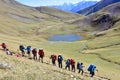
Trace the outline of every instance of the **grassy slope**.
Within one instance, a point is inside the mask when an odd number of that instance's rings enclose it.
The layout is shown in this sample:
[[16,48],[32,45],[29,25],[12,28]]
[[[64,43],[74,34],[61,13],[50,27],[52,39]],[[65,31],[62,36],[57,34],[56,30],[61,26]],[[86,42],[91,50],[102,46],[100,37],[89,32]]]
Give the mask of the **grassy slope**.
[[[45,39],[39,37],[44,36],[42,37],[49,36],[48,34],[63,33],[64,33],[67,31],[64,29],[60,30],[66,25],[66,30],[69,26],[70,25],[64,24],[65,23],[60,21],[54,22],[54,20],[48,20],[52,18],[54,18],[50,16],[45,14],[41,14],[37,11],[36,10],[33,12],[34,9],[25,8],[21,8],[21,6],[18,7],[20,7],[20,11],[16,9],[19,9],[14,7],[10,8],[8,7],[14,5],[7,5],[0,2],[1,6],[0,4],[1,7],[4,6],[4,8],[6,9],[1,9],[0,14],[1,17],[0,22],[2,22],[0,31],[1,31],[0,36],[0,43],[5,42],[9,45],[8,46],[11,50],[16,52],[19,44],[24,44],[25,46],[30,45],[34,48],[35,47],[39,48],[43,47],[46,53],[46,61],[45,59],[46,63],[48,60],[47,60],[50,55],[50,54],[55,53],[59,54],[60,52],[64,57],[65,59],[73,57],[76,61],[80,61],[84,62],[85,68],[85,72],[86,70],[88,65],[92,63],[93,63],[98,66],[97,67],[99,71],[99,72],[96,73],[97,75],[105,77],[110,78],[113,80],[118,80],[120,77],[119,73],[120,73],[119,65],[112,63],[117,61],[120,62],[116,59],[116,55],[119,59],[119,46],[120,45],[116,46],[117,45],[109,47],[109,45],[113,45],[119,43],[120,39],[119,34],[120,36],[119,29],[119,22],[113,27],[118,29],[115,32],[113,28],[107,31],[101,33],[106,33],[106,35],[91,40],[81,41],[71,43],[63,42],[58,43],[52,42],[40,42],[44,40]],[[33,80],[36,78],[41,78],[41,80],[45,79],[46,80],[51,79],[51,76],[58,75],[60,75],[61,78],[56,77],[55,80],[63,80],[65,76],[67,78],[64,80],[70,80],[70,77],[68,76],[73,73],[65,71],[65,74],[61,73],[59,69],[55,67],[51,66],[43,65],[37,63],[37,62],[26,60],[28,59],[16,59],[16,57],[10,57],[2,54],[5,52],[0,51],[1,56],[0,61],[5,61],[17,68],[13,71],[7,70],[8,71],[0,69],[1,73],[2,74],[4,74],[4,76],[3,75],[0,75],[1,77],[0,78],[4,80],[10,78],[8,79],[14,80],[12,79],[16,80],[16,77],[20,77],[21,74],[24,73],[23,76],[26,75],[23,79],[20,78],[19,80],[27,80],[27,78],[31,76],[31,80]],[[36,15],[41,18],[41,17],[48,21],[39,22],[35,22],[31,24],[25,23],[9,17],[2,13],[5,12],[9,12],[7,11],[30,18],[36,18],[27,14],[30,13],[34,15]],[[84,52],[87,53],[95,53],[99,54],[104,58],[108,60],[110,60],[113,62],[109,62],[105,60],[102,60],[98,55],[90,54],[83,54],[82,55],[84,46],[85,43],[90,49],[90,50],[85,51]],[[38,25],[39,26],[41,27],[37,34],[44,34],[42,35],[36,36],[36,29],[39,29]],[[42,70],[46,72],[44,76],[42,77],[40,77],[38,76],[42,74]],[[57,25],[62,26],[61,28],[59,28],[57,26],[53,26],[56,28],[54,30],[51,25]],[[74,25],[69,28],[73,29],[72,31],[68,31],[67,33],[73,32],[74,30]],[[25,61],[22,63],[26,66],[20,66],[22,61]],[[85,80],[90,80],[90,78],[87,79],[85,76]],[[25,9],[27,11],[23,12],[21,11]],[[49,75],[48,74],[49,72],[54,73]],[[32,38],[31,38],[31,35],[36,37]],[[8,73],[12,74],[9,77]],[[5,8],[9,8],[10,9],[8,10]],[[20,25],[18,26],[16,28],[16,25]],[[102,48],[100,47],[105,47],[107,48]],[[37,73],[37,69],[38,71],[40,73]],[[96,49],[96,48],[100,48],[101,49]],[[111,54],[114,53],[117,55]],[[110,56],[107,55],[112,55],[112,57]],[[77,77],[79,76],[76,74],[73,75],[77,75]],[[47,72],[47,68],[49,69]],[[29,72],[33,72],[32,74]],[[67,74],[70,74],[69,75],[64,75]],[[33,64],[34,62],[34,65],[30,65]],[[91,50],[91,49],[95,49],[93,50]],[[110,51],[113,50],[113,52]],[[34,76],[31,75],[34,74]],[[7,77],[4,77],[6,76],[7,74]],[[96,77],[95,80],[97,80]],[[16,10],[17,10],[17,11],[13,11]],[[24,35],[25,37],[22,36]],[[7,21],[7,25],[6,23]],[[103,53],[104,51],[104,55]]]
[[[40,7],[40,10],[38,7],[38,10],[42,13],[44,13],[52,16],[59,20],[66,22],[70,22],[74,20],[79,19],[83,17],[85,17],[85,16],[78,14],[70,12],[64,12],[64,11],[53,8],[46,7],[42,6],[44,7]],[[79,17],[80,16],[82,17]]]
[[[70,26],[71,28],[71,29],[67,31],[68,33],[73,31],[70,30],[72,29],[76,29],[73,27],[77,27],[74,25],[72,25],[68,23],[66,23],[63,21],[61,21],[61,20],[65,20],[63,19],[69,17],[67,18],[70,18],[70,15],[73,13],[68,14],[68,12],[64,12],[60,11],[62,16],[64,16],[64,17],[58,16],[60,19],[55,19],[57,18],[53,16],[55,15],[56,16],[54,13],[53,15],[46,13],[42,13],[37,10],[34,8],[29,7],[25,6],[22,5],[18,3],[13,0],[9,1],[11,0],[6,1],[8,0],[2,0],[4,1],[0,1],[0,8],[1,6],[0,15],[1,18],[0,19],[1,25],[0,23],[1,29],[0,28],[1,33],[3,33],[8,35],[20,36],[24,37],[25,35],[25,37],[33,35],[36,40],[37,37],[41,37],[45,39],[47,37],[52,34],[53,33],[51,33],[53,29],[55,29],[59,30],[59,32],[57,31],[55,32],[54,30],[53,34],[58,34],[62,33],[67,32],[66,31],[66,27]],[[73,21],[75,18],[75,21],[78,17],[82,17],[79,15],[75,14],[74,13],[72,17]],[[70,19],[67,19],[64,21],[68,22],[70,22]],[[50,12],[54,12],[57,10],[51,10],[53,11],[48,11]],[[67,13],[67,16],[68,17],[65,17],[65,15],[66,16]],[[45,11],[47,9],[46,7]],[[47,31],[49,30],[50,32]],[[24,36],[23,34],[24,32]],[[40,40],[39,38],[38,40]]]
[[[39,80],[37,79],[44,80],[48,80],[53,78],[53,76],[55,80],[57,79],[58,80],[72,80],[74,79],[70,77],[71,74],[75,76],[78,79],[82,78],[90,80],[89,79],[91,78],[89,77],[83,77],[81,76],[77,73],[70,72],[63,69],[62,68],[62,72],[61,73],[61,69],[58,68],[50,65],[44,64],[38,63],[40,62],[35,62],[34,60],[30,60],[23,58],[18,58],[14,56],[7,56],[1,49],[0,52],[0,62],[4,62],[4,61],[13,66],[15,68],[12,70],[8,70],[0,69],[0,75],[1,73],[0,78],[2,80],[17,80],[15,79],[22,80],[28,80],[28,77],[31,80],[36,80],[34,79]],[[80,58],[76,56],[80,56],[79,55],[77,51],[74,53],[77,55],[73,55],[73,49],[74,50],[76,50],[76,45],[78,45],[79,42],[73,43],[57,43],[41,42],[33,41],[22,39],[18,37],[14,37],[8,36],[2,34],[1,36],[0,43],[4,42],[3,41],[7,43],[10,50],[15,52],[19,52],[16,50],[18,49],[18,45],[22,43],[22,44],[26,45],[24,46],[30,45],[33,47],[31,48],[37,47],[37,49],[42,48],[40,47],[44,48],[46,54],[45,55],[45,60],[43,61],[48,62],[49,62],[49,56],[53,53],[58,53],[56,54],[62,53],[65,59],[67,59],[69,57],[73,57],[77,60],[80,60]],[[73,47],[72,50],[68,47],[69,46]],[[94,79],[96,80],[99,79],[95,77]],[[82,58],[85,55],[81,55]],[[80,44],[78,47],[81,48]],[[39,75],[43,75],[42,77]],[[74,45],[74,46],[70,46],[72,45]],[[84,57],[83,60],[84,62]],[[91,57],[93,57],[92,55]],[[71,51],[71,54],[70,52]],[[64,66],[65,68],[65,65]],[[50,74],[51,73],[53,74]],[[21,78],[18,78],[19,77]]]
[[[100,58],[106,61],[107,62],[108,62],[112,65],[107,64],[106,67],[107,65],[110,69],[110,67],[112,68],[113,72],[114,73],[110,72],[112,73],[111,79],[116,80],[120,79],[116,77],[120,76],[119,74],[120,58],[119,60],[120,56],[119,57],[120,53],[119,55],[120,47],[120,28],[119,24],[120,26],[120,21],[119,21],[113,26],[112,27],[112,28],[106,31],[104,31],[97,34],[104,34],[104,36],[101,36],[96,38],[92,40],[87,40],[85,44],[88,46],[89,50],[83,51],[83,53],[91,53],[96,55]],[[118,12],[120,10],[115,10],[114,8],[115,12],[113,13],[109,12],[110,9],[112,9],[112,6],[119,6],[119,2],[118,4],[114,4],[110,6],[109,6],[104,9],[98,12],[101,13],[102,11],[112,14],[114,17],[115,15],[118,20],[120,16]],[[98,65],[102,65],[103,67],[103,63],[100,62]],[[113,69],[116,69],[116,71],[114,70]],[[114,79],[115,78],[117,79]]]

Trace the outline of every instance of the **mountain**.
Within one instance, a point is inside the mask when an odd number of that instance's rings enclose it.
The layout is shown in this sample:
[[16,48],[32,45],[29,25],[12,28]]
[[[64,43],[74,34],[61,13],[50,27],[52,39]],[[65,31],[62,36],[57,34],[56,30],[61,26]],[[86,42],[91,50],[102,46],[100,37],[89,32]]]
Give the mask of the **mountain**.
[[74,6],[74,4],[70,3],[69,4],[65,3],[63,5],[59,5],[49,6],[52,8],[61,9],[59,10],[67,11],[71,11],[71,10]]
[[69,3],[70,4],[65,3],[62,5],[55,6],[51,6],[49,7],[55,8],[66,11],[75,12],[76,12],[82,9],[86,8],[95,4],[96,3],[98,2],[96,1],[82,1],[80,2],[75,4]]
[[84,9],[93,5],[97,3],[97,1],[83,1],[81,2],[80,2],[76,4],[74,4],[74,7],[69,11],[76,12],[80,10]]
[[[119,15],[120,11],[120,2],[116,3],[110,5],[95,13],[89,15],[85,18],[83,20],[79,20],[74,22],[73,23],[80,26],[83,25],[81,26],[86,26],[86,29],[87,31],[90,26],[92,27],[92,30],[97,31],[103,31],[108,30],[112,28],[114,28],[115,25],[119,23],[120,23],[120,13]],[[89,27],[87,27],[88,25]]]
[[77,13],[86,15],[96,12],[109,5],[117,2],[120,2],[120,0],[102,0],[94,5],[82,10],[78,11]]

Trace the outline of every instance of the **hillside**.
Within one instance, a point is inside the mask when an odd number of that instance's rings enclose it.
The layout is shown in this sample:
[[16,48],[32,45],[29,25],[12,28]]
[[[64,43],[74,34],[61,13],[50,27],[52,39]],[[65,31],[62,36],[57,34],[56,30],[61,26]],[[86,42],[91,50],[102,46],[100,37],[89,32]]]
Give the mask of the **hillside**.
[[88,15],[90,14],[98,11],[111,4],[115,3],[120,2],[120,0],[101,0],[101,1],[97,3],[94,5],[82,10],[78,11],[77,13],[81,14]]
[[120,11],[119,6],[120,8],[120,3],[119,2],[114,4],[113,4],[107,7],[106,7],[103,9],[93,14],[89,15],[85,18],[82,20],[78,20],[72,23],[78,25],[78,26],[82,26],[80,25],[86,26],[86,30],[84,27],[83,30],[90,31],[90,29],[87,29],[91,27],[92,28],[91,31],[100,31],[109,30],[110,28],[114,28],[115,24],[119,23],[120,21],[120,14],[119,13]]
[[[82,17],[81,15],[65,12],[57,10],[51,9],[49,11],[49,8],[42,8],[42,10],[41,12],[32,7],[29,7],[21,4],[13,0],[1,0],[0,3],[1,10],[0,11],[0,15],[1,19],[0,20],[1,24],[0,25],[1,27],[0,32],[3,34],[15,36],[24,37],[26,38],[27,36],[29,39],[29,36],[33,35],[35,40],[39,35],[39,37],[43,37],[45,39],[52,34],[54,34],[52,30],[55,29],[59,29],[59,31],[54,32],[56,33],[62,33],[63,30],[66,30],[66,26],[67,28],[68,26],[72,28],[76,27],[74,26],[76,25],[71,25],[67,23],[75,20],[79,18],[77,17]],[[53,14],[50,13],[54,10],[54,12],[57,12]],[[68,32],[64,31],[67,33],[70,33]],[[47,31],[49,30],[50,32]],[[70,16],[71,14],[71,18]],[[38,40],[40,40],[39,38]]]
[[[62,10],[59,10],[54,8],[45,7],[44,5],[43,7],[36,7],[36,9],[42,13],[50,15],[56,18],[56,19],[61,19],[61,21],[66,21],[67,22],[68,20],[71,20],[71,19],[76,19],[81,16],[82,17],[82,15],[70,12],[72,12],[62,11]],[[83,16],[83,17],[85,17]],[[67,20],[67,21],[66,21]]]
[[[35,8],[23,5],[13,0],[0,0],[0,34],[0,44],[4,42],[5,42],[10,50],[14,52],[17,52],[21,53],[19,50],[19,45],[22,44],[26,47],[26,46],[31,45],[33,50],[34,47],[38,49],[43,48],[45,52],[44,64],[43,62],[43,64],[37,61],[31,60],[29,60],[27,55],[26,53],[26,57],[22,57],[10,56],[6,55],[4,51],[2,51],[0,46],[0,64],[5,63],[6,63],[12,66],[12,68],[8,69],[4,68],[6,69],[0,67],[0,80],[55,80],[92,80],[119,80],[120,78],[120,52],[120,22],[119,20],[120,16],[119,11],[120,13],[119,3],[111,5],[94,14],[87,16],[82,16],[78,14],[76,14],[60,11],[62,10],[51,9],[53,8],[43,7],[39,9],[41,10],[36,10]],[[70,71],[64,70],[65,65],[64,63],[66,62],[63,62],[63,68],[62,70],[57,67],[58,66],[53,66],[50,64],[51,62],[49,58],[51,54],[61,54],[64,56],[64,60],[68,59],[69,58],[74,58],[77,64],[78,61],[83,62],[85,67],[84,68],[85,73],[83,76],[79,74],[77,70],[76,69],[76,73]],[[52,42],[48,41],[49,37],[55,34],[72,34],[74,33],[80,35],[84,38],[84,39],[80,41],[70,42]],[[93,78],[89,77],[89,73],[87,70],[88,66],[92,63],[96,65],[98,70]]]

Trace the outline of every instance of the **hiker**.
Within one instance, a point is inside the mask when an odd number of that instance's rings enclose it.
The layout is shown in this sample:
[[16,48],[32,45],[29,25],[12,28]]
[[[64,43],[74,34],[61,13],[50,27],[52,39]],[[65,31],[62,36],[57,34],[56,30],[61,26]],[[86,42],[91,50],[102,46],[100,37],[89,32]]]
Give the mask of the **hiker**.
[[7,46],[5,43],[2,43],[1,45],[4,51],[6,50]]
[[96,66],[93,64],[91,64],[88,68],[87,70],[90,72],[91,77],[93,77],[95,74]]
[[25,48],[23,45],[20,45],[19,48],[22,53],[22,57],[24,57],[25,51],[24,52]]
[[76,72],[75,71],[75,60],[73,58],[70,60],[72,71]]
[[56,63],[57,55],[56,54],[52,54],[50,58],[52,61],[52,63],[55,67]]
[[59,68],[62,68],[62,65],[63,57],[60,53],[58,56],[58,64]]
[[12,55],[12,53],[13,52],[9,51],[9,49],[6,49],[6,54],[8,55]]
[[69,72],[70,70],[70,59],[67,59],[66,64],[65,70],[66,69],[68,68]]
[[35,47],[32,51],[34,61],[35,60],[37,60],[37,49]]
[[83,67],[84,67],[82,62],[81,64],[80,62],[79,68],[79,72],[77,73],[81,73],[82,76],[84,72]]
[[27,50],[28,57],[30,57],[31,47],[32,46],[27,46],[26,50]]
[[41,58],[41,60],[42,64],[43,62],[43,58],[45,54],[44,53],[43,49],[39,49],[39,53],[38,51],[39,57],[39,62]]

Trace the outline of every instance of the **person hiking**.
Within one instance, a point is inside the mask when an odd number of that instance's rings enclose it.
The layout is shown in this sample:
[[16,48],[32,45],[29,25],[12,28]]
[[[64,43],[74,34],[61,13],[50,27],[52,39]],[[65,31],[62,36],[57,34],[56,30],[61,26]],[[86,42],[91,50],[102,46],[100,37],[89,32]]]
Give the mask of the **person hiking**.
[[91,77],[93,77],[95,74],[96,66],[93,64],[91,64],[88,68],[87,70],[90,72]]
[[66,64],[65,70],[66,69],[68,68],[69,72],[70,70],[70,59],[67,59]]
[[62,65],[63,57],[60,53],[58,56],[58,64],[59,68],[62,68]]
[[1,45],[4,51],[7,49],[7,45],[4,43],[1,44]]
[[28,57],[30,57],[31,47],[32,46],[27,46],[26,50],[27,50]]
[[56,63],[57,55],[56,54],[52,54],[50,58],[52,61],[52,63],[55,67]]
[[20,45],[19,48],[22,53],[22,57],[26,56],[25,55],[25,50],[24,52],[25,48],[23,45]]
[[6,54],[8,55],[12,55],[12,53],[13,52],[9,51],[9,49],[6,49]]
[[75,60],[73,58],[70,60],[72,71],[76,72],[75,71]]
[[39,49],[39,53],[38,51],[39,57],[39,62],[41,58],[41,60],[42,64],[43,62],[43,58],[45,54],[43,50],[44,49]]
[[81,64],[80,62],[79,68],[79,72],[77,73],[81,73],[82,76],[84,72],[83,67],[84,67],[82,62]]
[[37,60],[37,49],[35,47],[32,51],[34,61],[35,60]]

